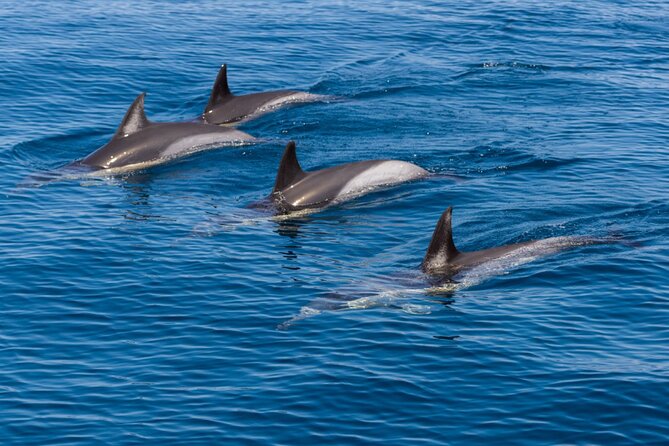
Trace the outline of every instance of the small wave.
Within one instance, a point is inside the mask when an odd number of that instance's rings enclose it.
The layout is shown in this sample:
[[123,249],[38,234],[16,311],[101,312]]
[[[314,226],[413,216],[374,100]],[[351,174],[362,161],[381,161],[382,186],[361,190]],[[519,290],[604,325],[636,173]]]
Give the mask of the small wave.
[[501,171],[505,172],[526,171],[530,170],[533,171],[546,171],[570,165],[583,161],[584,160],[575,158],[567,159],[543,158],[534,158],[523,162],[512,164],[507,164],[499,165],[493,168],[481,171],[481,173],[496,173]]
[[461,153],[451,158],[458,160],[462,159],[462,164],[470,166],[466,172],[487,175],[491,174],[495,175],[501,172],[536,171],[547,171],[587,161],[583,158],[568,158],[542,157],[519,148],[501,146],[497,144],[491,144],[477,146],[470,150]]
[[539,73],[544,73],[552,69],[550,66],[541,64],[517,62],[507,62],[490,61],[470,66],[467,70],[452,77],[453,80],[458,80],[482,73],[491,70],[498,70],[524,72]]
[[80,151],[73,151],[73,147],[82,147],[88,145],[96,140],[100,135],[106,132],[102,129],[88,128],[90,129],[82,129],[72,133],[47,136],[17,143],[12,148],[9,152],[9,162],[16,163],[36,169],[46,170],[55,168],[69,159],[75,158]]

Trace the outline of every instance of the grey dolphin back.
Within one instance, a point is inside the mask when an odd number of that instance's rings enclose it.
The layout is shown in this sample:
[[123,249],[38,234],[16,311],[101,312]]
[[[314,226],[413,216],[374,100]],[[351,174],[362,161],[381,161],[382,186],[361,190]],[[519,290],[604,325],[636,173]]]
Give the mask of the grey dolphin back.
[[274,188],[272,193],[278,192],[305,177],[306,173],[302,169],[297,158],[296,151],[296,144],[294,141],[290,141],[286,147],[279,166]]
[[202,122],[152,122],[145,116],[144,103],[145,94],[141,93],[134,101],[127,111],[113,137],[104,145],[81,160],[81,164],[104,169],[129,166],[135,164],[161,162],[190,153],[197,148],[203,148],[241,141],[253,140],[251,136],[237,130],[217,126]]
[[448,207],[447,211],[444,211],[435,228],[432,238],[421,266],[424,271],[428,270],[432,262],[438,257],[443,257],[448,264],[460,253],[454,244],[452,232],[452,207]]
[[149,126],[151,123],[146,116],[144,106],[145,92],[139,94],[127,111],[113,138],[121,138],[137,132]]
[[224,99],[232,96],[228,83],[227,76],[227,66],[225,63],[220,69],[211,92],[209,100],[205,108],[204,112],[206,113],[211,110]]

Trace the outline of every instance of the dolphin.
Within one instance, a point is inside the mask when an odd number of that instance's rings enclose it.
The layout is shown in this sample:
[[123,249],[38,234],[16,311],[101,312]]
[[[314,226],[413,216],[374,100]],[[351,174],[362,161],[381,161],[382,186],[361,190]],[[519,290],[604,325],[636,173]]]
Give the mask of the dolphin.
[[[528,262],[537,258],[580,246],[599,244],[613,243],[614,239],[602,239],[580,236],[564,236],[528,241],[490,248],[478,251],[464,252],[459,251],[454,244],[452,232],[452,207],[449,207],[442,215],[435,228],[432,238],[421,266],[422,271],[426,274],[450,281],[452,277],[465,270],[473,269],[495,261],[503,263],[507,261],[511,266]],[[497,268],[491,267],[491,269],[500,269],[498,264]]]
[[160,163],[176,157],[182,156],[201,148],[215,145],[236,144],[252,141],[253,137],[243,132],[237,130],[204,123],[190,122],[165,122],[157,123],[149,121],[145,115],[144,106],[145,93],[141,93],[129,108],[116,132],[109,142],[77,163],[99,169],[109,169],[146,166]]
[[261,207],[268,204],[281,214],[291,213],[296,211],[316,209],[355,198],[381,186],[389,186],[426,177],[429,173],[417,165],[407,162],[395,160],[370,160],[348,163],[310,172],[302,170],[296,155],[296,143],[291,140],[286,147],[278,169],[273,191],[266,200],[254,204],[250,207]]
[[290,103],[313,101],[322,98],[322,96],[293,90],[282,90],[248,94],[236,96],[230,91],[227,78],[227,65],[223,65],[220,70],[213,86],[209,100],[201,117],[204,122],[218,125],[235,123],[248,119]]
[[560,251],[581,246],[623,242],[617,237],[601,238],[574,236],[555,237],[518,243],[471,252],[462,252],[457,249],[452,239],[452,207],[449,207],[442,215],[436,226],[434,233],[421,267],[425,276],[406,276],[402,282],[386,283],[368,280],[362,289],[343,289],[345,292],[332,292],[316,299],[301,308],[299,312],[276,327],[281,330],[287,329],[298,322],[324,313],[366,309],[382,307],[398,310],[412,314],[428,314],[434,309],[452,304],[452,297],[458,291],[478,284],[492,276],[500,274],[511,268]]

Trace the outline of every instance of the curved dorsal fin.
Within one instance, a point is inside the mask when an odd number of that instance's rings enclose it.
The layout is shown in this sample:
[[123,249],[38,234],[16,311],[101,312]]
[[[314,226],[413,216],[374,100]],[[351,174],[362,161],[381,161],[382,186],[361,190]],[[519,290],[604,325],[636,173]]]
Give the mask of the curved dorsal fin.
[[233,96],[229,88],[227,78],[227,66],[225,63],[220,69],[212,89],[209,100],[205,108],[205,113],[210,110],[220,102],[224,98],[228,96]]
[[141,93],[134,101],[127,111],[114,136],[115,137],[124,137],[137,132],[149,125],[150,123],[145,114],[144,107],[144,101],[145,93]]
[[300,165],[296,155],[296,145],[294,141],[290,141],[287,145],[280,163],[273,191],[274,193],[289,186],[305,176],[305,174]]
[[443,257],[447,264],[452,261],[459,253],[453,241],[452,232],[452,207],[449,207],[442,215],[437,224],[433,233],[432,239],[429,246],[422,264],[424,269],[437,257]]

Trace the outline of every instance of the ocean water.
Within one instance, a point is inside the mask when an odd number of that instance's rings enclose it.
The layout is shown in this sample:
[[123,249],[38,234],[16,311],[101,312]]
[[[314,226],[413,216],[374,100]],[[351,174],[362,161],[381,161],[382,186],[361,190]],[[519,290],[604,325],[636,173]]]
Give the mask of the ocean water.
[[[417,0],[353,2],[61,2],[5,1],[0,6],[0,440],[3,445],[156,444],[296,445],[309,444],[459,445],[464,444],[667,444],[669,436],[669,4],[649,1],[514,2]],[[240,126],[262,141],[254,145],[210,150],[135,173],[34,181],[106,143],[137,93],[147,91],[146,112],[153,121],[188,120],[201,113],[220,64],[228,63],[231,89],[238,93],[290,88],[333,97],[328,101],[285,108]],[[379,191],[318,213],[271,220],[245,207],[270,193],[283,146],[296,139],[301,164],[309,170],[372,157],[416,162],[434,174],[429,179]],[[418,268],[440,213],[454,205],[454,234],[460,249],[472,250],[548,236],[618,236],[624,243],[581,247],[528,262],[478,268],[447,289],[431,290]]]

